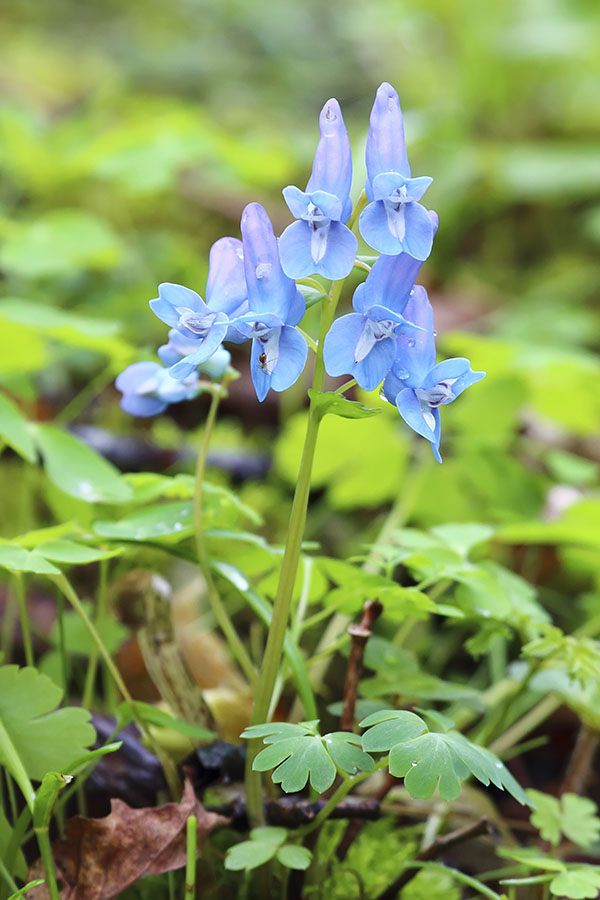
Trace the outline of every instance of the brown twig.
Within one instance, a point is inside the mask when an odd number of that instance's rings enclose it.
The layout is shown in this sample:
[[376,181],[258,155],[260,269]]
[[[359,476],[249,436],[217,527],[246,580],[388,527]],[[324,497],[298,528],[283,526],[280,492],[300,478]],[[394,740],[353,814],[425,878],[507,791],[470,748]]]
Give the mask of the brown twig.
[[569,792],[581,794],[585,788],[600,739],[600,735],[597,730],[591,728],[583,723],[579,730],[574,748],[561,789],[561,794]]
[[[416,856],[415,861],[422,862],[428,861],[436,858],[452,847],[465,842],[477,836],[491,832],[491,826],[486,816],[476,822],[439,837],[428,847],[423,850]],[[396,879],[375,900],[395,900],[399,893],[418,873],[419,869],[404,869]]]
[[366,644],[371,635],[374,623],[384,610],[382,604],[376,600],[365,602],[360,623],[349,625],[348,632],[351,638],[350,652],[347,666],[343,697],[343,707],[340,722],[340,730],[349,731],[355,730],[355,710],[358,687],[362,670],[362,665]]
[[[291,797],[284,797],[267,801],[265,805],[266,822],[272,826],[281,826],[291,829],[299,828],[311,824],[325,805],[325,801],[321,799],[313,801]],[[337,805],[330,815],[330,819],[356,819],[362,821],[375,821],[381,817],[380,805],[377,799],[370,798],[366,799],[351,797]],[[245,804],[241,799],[225,807],[219,807],[218,812],[231,818],[232,822],[231,827],[243,831],[248,829],[248,823]],[[215,807],[206,807],[211,811],[217,811]]]

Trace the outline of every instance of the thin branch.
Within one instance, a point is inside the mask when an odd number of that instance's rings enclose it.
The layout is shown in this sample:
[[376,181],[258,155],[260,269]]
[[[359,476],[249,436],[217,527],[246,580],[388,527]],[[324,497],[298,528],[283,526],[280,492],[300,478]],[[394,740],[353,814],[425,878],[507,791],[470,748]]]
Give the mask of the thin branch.
[[[476,822],[439,837],[429,846],[416,855],[415,862],[427,862],[440,856],[452,847],[461,844],[478,836],[491,833],[491,826],[486,816]],[[404,869],[395,881],[378,896],[375,900],[395,900],[399,893],[418,873],[419,869]]]
[[360,623],[350,625],[347,629],[351,639],[351,643],[343,695],[343,707],[340,722],[340,728],[344,731],[353,731],[355,726],[355,710],[358,687],[362,670],[362,663],[367,642],[371,636],[374,623],[384,610],[382,604],[376,600],[365,602],[363,609],[363,613]]

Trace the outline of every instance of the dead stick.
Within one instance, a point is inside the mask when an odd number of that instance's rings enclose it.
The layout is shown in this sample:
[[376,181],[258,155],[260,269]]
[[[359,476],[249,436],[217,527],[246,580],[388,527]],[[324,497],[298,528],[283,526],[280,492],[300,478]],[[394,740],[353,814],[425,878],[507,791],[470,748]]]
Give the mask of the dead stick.
[[362,670],[362,665],[366,644],[371,635],[373,625],[383,610],[382,604],[376,599],[365,603],[361,620],[359,624],[351,624],[348,628],[348,632],[351,638],[351,647],[346,672],[343,699],[343,706],[340,723],[341,731],[353,731],[355,726],[355,710],[358,687]]
[[[423,850],[416,856],[415,861],[422,862],[428,861],[436,858],[455,845],[463,843],[477,836],[491,832],[491,827],[488,818],[484,817],[476,822],[439,837],[428,847]],[[379,895],[375,900],[395,900],[400,891],[418,874],[419,869],[405,869],[392,884]]]
[[582,724],[579,730],[574,748],[560,793],[583,793],[588,779],[598,745],[600,741],[600,733],[586,725]]

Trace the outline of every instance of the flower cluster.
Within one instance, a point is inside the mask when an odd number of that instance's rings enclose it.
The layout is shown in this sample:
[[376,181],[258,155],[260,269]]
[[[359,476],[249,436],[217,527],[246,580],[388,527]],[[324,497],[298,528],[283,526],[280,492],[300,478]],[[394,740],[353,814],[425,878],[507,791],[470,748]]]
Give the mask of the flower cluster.
[[[222,342],[251,342],[251,375],[258,399],[262,402],[270,389],[283,392],[297,380],[305,367],[309,346],[299,326],[305,312],[305,301],[294,280],[316,275],[335,282],[348,277],[356,262],[358,241],[352,230],[352,158],[349,138],[338,101],[332,98],[324,105],[319,118],[320,136],[306,190],[289,185],[282,192],[294,220],[277,239],[266,211],[257,203],[250,203],[241,214],[241,240],[224,236],[211,247],[205,298],[180,284],[161,283],[158,298],[149,301],[152,311],[169,327],[168,342],[157,351],[161,362],[136,362],[117,377],[116,385],[123,395],[121,406],[134,415],[147,416],[162,412],[168,404],[195,397],[201,388],[199,372],[216,379],[222,377],[231,359]],[[412,178],[407,155],[402,114],[397,92],[386,82],[379,87],[371,114],[366,150],[366,203],[357,222],[363,240],[381,254],[352,296],[353,311],[334,321],[320,349],[329,376],[350,375],[363,390],[371,391],[383,384],[383,394],[412,429],[429,440],[439,462],[440,422],[439,407],[449,403],[486,373],[472,371],[468,359],[458,358],[437,363],[432,309],[424,288],[414,284],[423,261],[430,255],[439,217],[419,202],[433,179],[426,176]]]

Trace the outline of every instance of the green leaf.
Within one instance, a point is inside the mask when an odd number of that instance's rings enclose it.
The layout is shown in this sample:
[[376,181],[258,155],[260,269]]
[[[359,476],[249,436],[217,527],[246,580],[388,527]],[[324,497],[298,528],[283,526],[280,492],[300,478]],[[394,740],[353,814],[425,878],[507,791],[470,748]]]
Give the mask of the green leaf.
[[307,310],[323,300],[327,296],[324,290],[320,291],[308,285],[298,284],[297,287],[300,292],[303,296],[305,300]]
[[145,724],[161,728],[168,728],[197,741],[206,741],[218,737],[214,732],[173,716],[150,704],[142,701],[134,701],[133,705],[124,700],[117,708],[120,726],[123,727],[130,722],[135,721],[135,716],[132,709],[132,705],[139,717]]
[[530,868],[547,871],[562,872],[567,872],[567,865],[560,860],[546,855],[535,848],[520,848],[498,847],[496,850],[497,854],[503,858],[511,859]]
[[29,328],[13,322],[3,316],[0,316],[0,373],[10,375],[22,375],[26,373],[37,372],[43,369],[47,360],[47,349],[43,339],[34,328]]
[[360,727],[369,729],[362,735],[362,746],[366,751],[379,752],[388,751],[398,743],[411,740],[427,731],[427,726],[421,717],[411,712],[403,710],[381,710],[368,716],[359,723]]
[[37,552],[46,559],[66,564],[81,565],[118,556],[122,551],[118,549],[105,550],[82,544],[69,540],[58,539],[53,541],[42,543],[37,546]]
[[[81,708],[66,708],[55,710],[62,697],[62,692],[50,679],[33,669],[10,665],[0,667],[0,720],[10,739],[12,746],[29,777],[41,781],[49,771],[63,771],[73,756],[84,756],[87,747],[95,741],[95,729],[89,724],[90,714]],[[0,743],[0,760],[9,768],[6,749]]]
[[367,600],[376,599],[382,601],[388,618],[405,620],[409,616],[421,619],[426,619],[429,613],[438,611],[435,603],[424,593],[413,588],[407,588],[383,576],[365,572],[361,569],[344,561],[320,556],[316,561],[319,569],[332,581],[338,585],[338,590],[330,591],[325,602],[343,612],[351,614],[361,609]]
[[179,501],[152,506],[114,522],[105,520],[94,522],[94,530],[99,536],[111,539],[130,541],[148,541],[162,539],[169,539],[168,543],[177,543],[193,535],[194,530],[193,519],[193,504],[189,501]]
[[121,251],[117,237],[106,222],[86,212],[75,209],[55,209],[40,216],[35,221],[18,223],[6,236],[0,251],[0,266],[9,272],[28,278],[55,276],[66,274],[86,268],[106,268],[114,266],[120,259]]
[[65,768],[66,774],[75,775],[95,760],[100,758],[110,753],[118,751],[121,747],[123,743],[122,741],[115,741],[94,750],[86,752],[84,755],[72,760]]
[[566,793],[561,796],[561,828],[566,837],[579,847],[588,849],[597,842],[600,835],[600,819],[597,815],[597,806],[591,799],[572,793]]
[[431,534],[440,539],[459,554],[463,559],[467,559],[472,548],[490,539],[494,533],[494,529],[491,525],[471,523],[451,523],[437,526],[431,529]]
[[323,738],[327,751],[336,764],[341,770],[350,775],[355,775],[359,772],[370,771],[374,766],[374,759],[362,750],[361,743],[361,738],[357,735],[347,732],[335,732],[326,734]]
[[411,796],[422,799],[431,797],[437,786],[441,797],[448,801],[456,799],[461,791],[461,781],[471,774],[485,785],[492,783],[500,789],[505,789],[522,804],[531,805],[527,796],[501,761],[488,750],[470,742],[458,732],[438,733],[431,732],[391,747],[389,763],[390,774],[405,778],[405,785]]
[[[187,481],[175,479],[161,480],[159,485],[160,495],[178,491],[188,491],[184,496],[189,496],[190,500],[164,503],[152,505],[116,521],[101,520],[94,523],[94,531],[100,536],[115,540],[134,541],[150,541],[159,540],[174,544],[191,537],[194,533],[193,490],[193,485],[189,490]],[[252,508],[242,502],[234,493],[219,485],[203,482],[203,527],[206,532],[212,532],[216,529],[228,529],[236,524],[240,516],[250,519],[256,524],[261,524],[261,518]],[[233,537],[233,532],[214,534],[215,537]],[[242,532],[239,539],[244,540]]]
[[322,794],[335,780],[336,762],[343,771],[353,775],[360,771],[369,771],[374,767],[373,759],[360,749],[360,739],[352,733],[338,732],[320,736],[317,730],[318,720],[298,724],[281,722],[267,723],[247,728],[241,736],[245,738],[263,738],[263,743],[270,745],[256,756],[252,767],[257,771],[275,770],[272,776],[273,783],[280,783],[285,792],[295,792],[303,789],[309,779],[313,788]]
[[36,462],[36,457],[35,445],[27,428],[27,421],[16,406],[2,394],[0,394],[0,435],[7,444],[21,456],[29,462]]
[[554,845],[557,846],[560,841],[561,833],[560,821],[561,815],[559,800],[552,796],[533,789],[528,789],[527,793],[535,808],[530,818],[531,822],[538,830],[542,838]]
[[308,869],[311,863],[312,857],[311,851],[305,847],[290,844],[286,844],[277,850],[276,857],[281,864],[286,867],[297,870],[304,870]]
[[556,876],[550,883],[550,890],[555,896],[571,898],[569,900],[584,900],[588,898],[592,899],[598,897],[600,890],[600,867],[596,866],[579,865],[570,867],[566,872]]
[[559,798],[531,789],[526,792],[535,806],[535,810],[531,816],[531,822],[539,830],[541,837],[556,846],[560,843],[561,833],[578,846],[584,848],[590,847],[597,841],[600,834],[600,819],[597,815],[597,806],[591,799],[571,793],[564,794]]
[[50,563],[40,554],[36,551],[30,551],[18,545],[8,544],[0,544],[0,566],[15,572],[30,572],[38,574],[60,574],[60,570]]
[[40,829],[47,830],[51,819],[55,803],[59,793],[64,789],[71,780],[71,776],[65,776],[57,772],[49,772],[44,777],[40,786],[36,792],[33,811],[33,821],[34,829]]
[[120,322],[85,317],[72,312],[45,304],[28,301],[21,298],[13,297],[0,300],[0,316],[20,325],[30,326],[37,335],[41,334],[75,348],[84,348],[101,353],[113,361],[114,365],[123,365],[136,359],[138,349],[118,337],[122,327]]
[[363,734],[362,743],[364,750],[383,752],[389,750],[389,770],[392,775],[405,778],[405,785],[412,797],[424,799],[431,797],[439,783],[439,792],[442,798],[449,801],[455,799],[461,793],[461,781],[471,774],[487,786],[491,781],[496,787],[507,790],[521,803],[531,805],[527,796],[501,761],[488,750],[472,743],[458,732],[435,733],[429,732],[423,719],[411,712],[400,710],[382,710],[371,715],[358,724],[369,729]]
[[67,494],[90,503],[100,502],[113,503],[127,502],[131,498],[132,490],[114,466],[76,437],[53,425],[37,425],[32,427],[34,438],[43,456],[46,474],[50,481]]
[[287,833],[284,828],[267,826],[252,829],[250,833],[250,840],[239,843],[228,849],[225,861],[225,868],[234,871],[244,870],[248,871],[258,867],[273,858],[286,839]]
[[329,788],[335,780],[336,767],[324,746],[320,736],[307,735],[297,737],[283,738],[260,752],[254,760],[253,767],[254,771],[267,771],[274,769],[272,776],[273,783],[281,784],[282,789],[287,793],[300,791],[305,787],[310,777],[310,785],[320,794]]
[[262,842],[249,840],[239,843],[228,849],[224,864],[226,869],[232,871],[238,871],[242,870],[249,871],[266,863],[275,856],[277,849],[277,844],[270,842]]
[[317,414],[321,416],[328,414],[332,414],[343,418],[354,419],[360,419],[374,416],[380,413],[382,409],[365,407],[361,402],[349,400],[342,395],[331,392],[320,393],[309,388],[308,393],[311,400],[311,405]]
[[539,625],[540,636],[524,645],[522,649],[522,654],[527,657],[559,663],[563,665],[569,677],[579,682],[584,687],[597,685],[600,678],[600,642],[589,638],[566,635],[557,627],[546,624]]
[[45,883],[43,879],[36,879],[26,884],[16,892],[12,894],[8,897],[8,900],[18,900],[26,894],[30,890],[39,886]]
[[[5,864],[9,871],[22,879],[25,879],[28,867],[21,849],[19,849],[23,842],[19,839],[18,824],[14,828],[7,819],[3,809],[0,805],[0,858]],[[17,821],[22,827],[20,834],[21,838],[30,822],[30,814],[26,808]],[[23,820],[26,815],[26,821]]]

